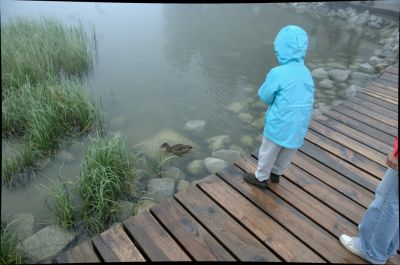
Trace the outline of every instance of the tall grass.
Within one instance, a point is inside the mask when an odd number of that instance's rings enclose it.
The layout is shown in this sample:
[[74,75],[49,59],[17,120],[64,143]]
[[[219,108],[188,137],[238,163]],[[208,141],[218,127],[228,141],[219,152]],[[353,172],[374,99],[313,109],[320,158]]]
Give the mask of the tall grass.
[[24,167],[33,167],[36,160],[52,155],[62,139],[75,136],[96,129],[100,129],[101,124],[99,112],[90,98],[80,83],[80,77],[92,69],[94,57],[97,51],[96,36],[93,29],[89,35],[82,24],[75,26],[67,27],[55,19],[43,18],[37,20],[31,19],[17,18],[9,22],[1,25],[2,103],[2,137],[17,137],[26,142],[27,147],[19,158],[15,161],[6,160],[2,167],[2,179],[9,187],[17,183],[15,175]]
[[46,17],[38,19],[30,19],[18,17],[9,22],[1,25],[1,57],[2,75],[2,91],[5,92],[11,89],[17,89],[27,82],[35,85],[44,81],[50,76],[59,76],[62,71],[66,76],[83,75],[92,69],[94,56],[96,55],[96,35],[93,27],[88,34],[81,22],[77,25],[67,27],[61,22],[55,19]]
[[29,255],[19,248],[17,246],[19,242],[15,233],[11,228],[12,225],[16,220],[8,224],[1,222],[0,241],[0,264],[8,265],[9,264],[27,264],[33,261],[32,257],[27,256]]

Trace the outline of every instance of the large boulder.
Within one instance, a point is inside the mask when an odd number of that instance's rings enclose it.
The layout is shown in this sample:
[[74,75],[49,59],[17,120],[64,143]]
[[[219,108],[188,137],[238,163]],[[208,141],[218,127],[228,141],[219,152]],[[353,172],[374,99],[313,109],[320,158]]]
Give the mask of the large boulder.
[[320,80],[328,78],[328,74],[327,71],[322,68],[318,68],[314,70],[311,73],[312,77],[317,78],[315,79],[320,79]]
[[186,168],[189,173],[195,176],[201,176],[205,171],[206,170],[204,165],[203,160],[192,160],[194,161],[190,162]]
[[219,150],[211,153],[212,157],[224,160],[231,164],[240,159],[241,155],[242,154],[238,151],[230,150],[223,149],[225,150]]
[[209,149],[212,151],[216,151],[217,150],[222,149],[231,142],[229,135],[222,135],[218,136],[212,137],[206,140],[209,145]]
[[175,192],[175,179],[167,178],[154,178],[149,181],[148,186],[148,195],[156,201],[158,202],[165,198],[168,198],[173,196]]
[[55,255],[75,239],[75,233],[69,230],[64,229],[57,225],[52,225],[44,228],[27,238],[18,245],[18,248],[25,250],[29,256],[30,256],[35,260],[39,261]]
[[226,161],[219,159],[211,157],[208,157],[204,159],[204,164],[207,169],[209,172],[209,173],[213,174],[228,166],[228,164]]
[[328,79],[324,79],[318,83],[318,87],[321,88],[329,89],[333,88],[334,84],[334,82],[332,80]]
[[191,120],[187,122],[186,123],[184,127],[185,130],[196,133],[199,133],[203,131],[206,123],[206,121],[202,120]]
[[198,145],[184,136],[177,132],[169,128],[167,128],[154,135],[140,143],[132,147],[139,150],[148,156],[153,159],[157,159],[157,155],[160,150],[161,145],[165,142],[172,146],[179,143],[193,146],[197,150],[199,149]]
[[329,70],[328,73],[331,79],[336,81],[343,82],[347,80],[349,76],[349,71],[345,70],[337,69],[332,69],[334,70]]
[[21,241],[25,239],[33,234],[34,220],[34,216],[31,214],[24,213],[26,214],[16,214],[11,217],[10,228],[15,234],[18,240]]

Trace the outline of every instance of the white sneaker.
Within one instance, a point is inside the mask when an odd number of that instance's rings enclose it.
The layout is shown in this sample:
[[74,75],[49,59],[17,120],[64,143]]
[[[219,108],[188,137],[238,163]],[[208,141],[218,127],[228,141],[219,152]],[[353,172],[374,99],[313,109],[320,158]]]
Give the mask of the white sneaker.
[[357,248],[356,243],[356,237],[351,237],[347,235],[343,234],[339,237],[340,241],[345,248],[354,254],[360,257],[364,258],[363,255],[359,249]]

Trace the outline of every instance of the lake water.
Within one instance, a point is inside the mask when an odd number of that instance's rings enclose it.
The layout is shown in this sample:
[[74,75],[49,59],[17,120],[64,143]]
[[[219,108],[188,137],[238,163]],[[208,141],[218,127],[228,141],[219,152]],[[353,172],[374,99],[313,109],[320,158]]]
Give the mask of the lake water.
[[[289,24],[295,24],[304,28],[309,36],[309,45],[306,63],[312,70],[322,65],[328,70],[340,64],[346,67],[369,59],[380,46],[377,38],[358,37],[350,31],[344,31],[336,24],[326,19],[319,20],[304,14],[299,14],[271,3],[259,4],[140,4],[108,3],[40,2],[16,2],[3,1],[1,7],[1,23],[5,22],[11,17],[18,15],[29,17],[52,16],[72,24],[79,19],[94,26],[98,35],[98,58],[92,75],[85,80],[85,84],[102,112],[107,132],[121,131],[127,140],[128,146],[132,147],[164,129],[169,128],[190,139],[200,146],[200,152],[178,165],[191,181],[201,176],[191,176],[185,169],[191,159],[203,159],[211,155],[206,138],[227,134],[232,141],[225,148],[232,144],[239,146],[248,154],[259,146],[262,127],[252,125],[238,118],[238,114],[227,109],[231,103],[248,99],[258,108],[251,107],[243,111],[251,114],[255,121],[264,118],[266,107],[259,104],[256,97],[258,88],[264,81],[267,71],[277,64],[273,49],[273,40],[280,29]],[[71,155],[67,160],[60,155],[25,187],[11,190],[2,187],[2,218],[17,213],[30,213],[34,215],[37,229],[54,222],[54,218],[45,203],[45,198],[37,189],[38,184],[49,184],[46,178],[57,179],[58,174],[73,180],[78,174],[83,151],[83,143],[79,141],[66,150]],[[325,93],[322,88],[315,87],[323,96],[316,96],[316,102],[328,105],[334,100],[343,99],[343,93]],[[188,120],[203,120],[207,123],[200,134],[193,134],[183,129]],[[246,145],[242,136],[248,136],[255,141]]]

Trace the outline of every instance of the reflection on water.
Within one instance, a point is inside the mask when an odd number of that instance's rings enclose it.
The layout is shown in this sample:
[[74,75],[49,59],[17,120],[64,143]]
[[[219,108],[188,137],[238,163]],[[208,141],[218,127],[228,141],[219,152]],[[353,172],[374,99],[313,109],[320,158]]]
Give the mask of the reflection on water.
[[[268,70],[277,64],[273,49],[273,40],[280,29],[289,24],[295,24],[304,28],[309,34],[309,46],[306,61],[311,70],[323,66],[328,70],[348,66],[370,57],[379,46],[378,39],[359,37],[351,30],[324,19],[318,20],[305,14],[297,14],[270,3],[261,4],[147,4],[52,2],[2,2],[2,23],[14,15],[31,16],[47,15],[56,17],[68,23],[75,23],[79,19],[94,26],[98,35],[99,58],[92,75],[85,82],[104,115],[106,126],[111,133],[119,129],[127,139],[129,146],[134,146],[165,128],[170,128],[197,143],[203,152],[197,159],[204,159],[212,154],[206,139],[211,137],[226,134],[230,136],[231,144],[238,146],[248,153],[255,150],[259,146],[266,106],[257,103],[257,89],[264,80]],[[45,208],[44,199],[34,192],[33,184],[22,190],[8,192],[3,187],[2,200],[2,216],[22,212],[33,212],[37,221],[53,219]],[[81,150],[71,152],[78,158],[60,170],[63,176],[73,179],[79,174]],[[205,130],[199,135],[193,135],[184,130],[185,122],[193,120],[206,120]],[[231,103],[244,100],[251,100],[242,111],[252,115],[252,120],[226,109]],[[41,173],[51,178],[56,178],[61,165],[58,161]],[[325,105],[341,96],[337,92],[324,99]],[[190,160],[179,165],[188,174],[186,167]],[[255,141],[246,144],[244,136],[248,136]],[[254,126],[253,122],[261,119],[261,126]],[[46,180],[37,180],[43,184]],[[317,87],[316,91],[324,91]],[[322,98],[316,97],[317,102]],[[349,82],[342,85],[349,86]]]

